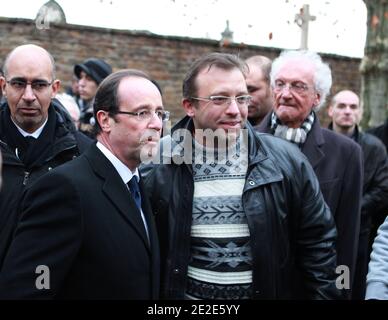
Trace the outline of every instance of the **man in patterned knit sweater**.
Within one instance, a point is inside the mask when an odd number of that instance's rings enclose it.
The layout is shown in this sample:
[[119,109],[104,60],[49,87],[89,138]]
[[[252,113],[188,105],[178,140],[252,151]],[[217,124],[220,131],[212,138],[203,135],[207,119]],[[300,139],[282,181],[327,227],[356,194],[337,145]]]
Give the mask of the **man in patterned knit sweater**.
[[183,107],[187,116],[172,128],[171,135],[162,138],[160,155],[153,163],[143,167],[142,172],[156,219],[161,246],[162,278],[161,296],[168,299],[286,299],[295,298],[328,299],[337,297],[338,292],[335,286],[335,269],[336,255],[334,247],[336,231],[333,219],[324,201],[315,175],[306,158],[293,145],[271,136],[256,133],[247,122],[248,106],[250,99],[245,80],[246,64],[232,54],[212,53],[201,58],[193,63],[183,82]]

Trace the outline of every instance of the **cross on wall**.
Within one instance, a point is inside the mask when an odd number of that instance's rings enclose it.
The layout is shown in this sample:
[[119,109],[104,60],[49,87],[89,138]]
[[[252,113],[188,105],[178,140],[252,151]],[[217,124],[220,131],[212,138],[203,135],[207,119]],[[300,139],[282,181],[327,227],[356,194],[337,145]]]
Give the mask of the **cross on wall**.
[[306,4],[300,9],[300,13],[295,15],[295,23],[302,28],[300,49],[307,50],[308,48],[308,32],[309,22],[312,21],[316,20],[316,16],[310,15],[309,7],[310,6]]

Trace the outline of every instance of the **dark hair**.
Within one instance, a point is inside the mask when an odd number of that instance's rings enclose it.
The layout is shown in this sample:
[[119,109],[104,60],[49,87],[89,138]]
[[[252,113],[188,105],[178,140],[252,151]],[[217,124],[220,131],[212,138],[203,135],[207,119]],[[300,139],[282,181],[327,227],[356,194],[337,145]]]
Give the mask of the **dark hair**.
[[203,69],[208,68],[209,71],[212,66],[226,70],[230,70],[236,68],[240,70],[243,74],[245,78],[247,73],[248,68],[245,62],[241,60],[238,56],[232,54],[215,52],[203,56],[195,61],[190,67],[185,76],[183,81],[183,85],[182,89],[184,98],[189,98],[197,95],[197,89],[195,81],[198,75]]
[[[108,112],[112,117],[116,115],[119,110],[119,105],[120,103],[118,95],[118,88],[120,83],[124,78],[133,77],[137,77],[144,78],[150,81],[155,84],[155,82],[147,74],[142,71],[134,69],[126,69],[115,72],[111,74],[102,81],[98,88],[96,93],[93,108],[94,106],[94,118],[96,119],[94,128],[94,132],[96,135],[101,132],[101,128],[97,120],[97,112],[101,110]],[[157,87],[159,91],[159,87],[157,86]]]

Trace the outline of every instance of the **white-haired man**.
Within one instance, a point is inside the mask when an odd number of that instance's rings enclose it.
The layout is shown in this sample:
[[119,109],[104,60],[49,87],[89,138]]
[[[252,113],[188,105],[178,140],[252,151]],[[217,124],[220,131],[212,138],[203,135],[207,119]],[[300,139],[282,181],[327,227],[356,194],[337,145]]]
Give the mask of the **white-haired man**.
[[360,147],[352,140],[329,130],[321,128],[316,112],[324,102],[332,83],[331,71],[328,65],[324,63],[319,55],[313,52],[305,51],[286,51],[273,61],[271,73],[271,83],[274,95],[274,111],[265,118],[259,127],[259,131],[271,133],[296,144],[309,160],[318,178],[325,201],[330,208],[338,229],[337,250],[337,264],[346,266],[350,272],[348,284],[344,283],[346,295],[350,296],[355,269],[359,232],[363,169],[361,151]]

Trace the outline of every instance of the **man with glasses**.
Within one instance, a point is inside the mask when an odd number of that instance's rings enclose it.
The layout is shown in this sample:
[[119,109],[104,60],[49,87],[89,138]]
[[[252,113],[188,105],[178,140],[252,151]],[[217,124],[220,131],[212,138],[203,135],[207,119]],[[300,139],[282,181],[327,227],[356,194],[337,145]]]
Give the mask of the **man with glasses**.
[[[108,76],[100,85],[95,97],[94,114],[96,121],[97,143],[92,145],[83,155],[45,175],[27,190],[21,205],[21,216],[16,233],[0,274],[0,298],[7,299],[29,298],[86,299],[157,299],[159,291],[159,249],[156,231],[149,203],[142,184],[142,179],[137,169],[142,157],[148,157],[157,151],[163,121],[168,119],[168,114],[163,107],[161,94],[154,82],[143,72],[136,70],[122,70]],[[44,287],[45,283],[35,272],[36,266],[48,266],[50,273],[50,288]]]
[[350,297],[355,269],[359,232],[363,174],[362,160],[360,147],[350,139],[321,127],[316,112],[324,103],[332,82],[330,67],[323,62],[318,54],[307,51],[286,51],[273,61],[271,73],[271,83],[274,94],[274,111],[267,116],[259,127],[259,131],[267,132],[291,142],[303,152],[309,160],[318,178],[324,198],[335,220],[338,234],[336,246],[338,258],[337,264],[350,271],[350,277],[343,283],[346,295]]
[[300,152],[282,140],[266,135],[258,135],[247,122],[248,107],[250,100],[245,80],[246,64],[233,55],[221,53],[211,53],[200,58],[192,64],[183,81],[183,107],[187,116],[173,127],[170,135],[162,139],[160,157],[155,157],[152,164],[144,165],[145,183],[156,219],[161,248],[161,294],[166,299],[290,299],[295,298],[328,299],[336,297],[335,278],[335,266],[336,256],[334,246],[336,233],[333,219],[320,193],[318,183],[311,167]]
[[91,142],[87,137],[76,131],[71,119],[63,107],[54,97],[58,91],[61,82],[55,78],[55,67],[53,57],[44,49],[35,45],[29,44],[17,47],[7,55],[3,68],[3,74],[0,78],[0,86],[6,99],[0,110],[0,147],[3,154],[4,164],[3,187],[0,193],[0,270],[11,239],[17,219],[16,209],[21,195],[26,187],[53,168],[59,165],[71,160],[81,154]]

